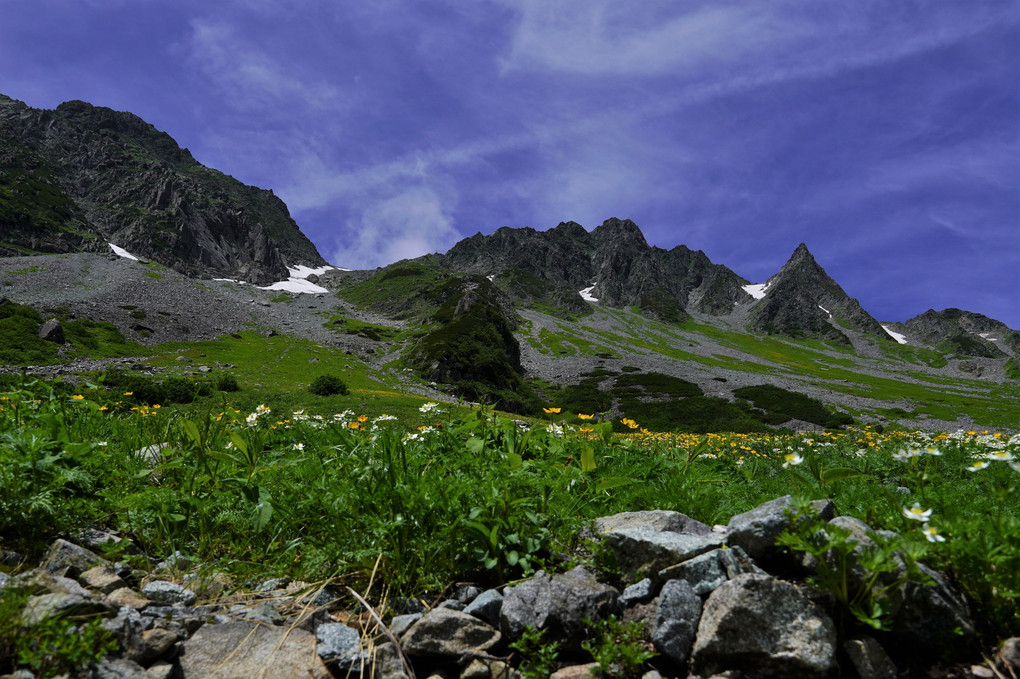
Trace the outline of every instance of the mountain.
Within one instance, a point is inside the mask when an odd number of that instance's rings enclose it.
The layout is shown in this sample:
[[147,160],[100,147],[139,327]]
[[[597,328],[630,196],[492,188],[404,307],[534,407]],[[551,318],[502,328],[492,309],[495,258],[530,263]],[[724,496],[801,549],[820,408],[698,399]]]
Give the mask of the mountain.
[[942,311],[929,310],[906,321],[902,326],[905,336],[955,355],[975,357],[996,358],[1006,354],[1020,354],[1020,332],[1010,329],[1003,323],[980,314],[951,307]]
[[543,233],[530,228],[514,229],[504,226],[487,237],[479,233],[456,244],[441,260],[453,271],[490,276],[521,301],[541,301],[575,311],[584,309],[584,297],[615,307],[638,307],[646,314],[663,320],[678,321],[690,318],[687,307],[706,313],[717,314],[729,311],[746,281],[725,267],[711,263],[704,253],[680,246],[668,251],[649,246],[637,225],[630,220],[611,218],[590,232],[576,222],[565,222]]
[[33,108],[0,94],[0,252],[10,255],[38,252],[109,251],[108,242],[188,275],[232,278],[263,284],[288,278],[287,265],[321,266],[326,263],[293,221],[284,203],[270,191],[247,185],[199,163],[170,137],[135,115],[76,101],[65,102],[52,111]]
[[821,339],[848,346],[852,344],[847,330],[892,341],[891,337],[874,318],[867,313],[856,299],[849,297],[815,260],[805,244],[801,243],[781,270],[751,294],[760,297],[751,309],[747,328],[752,332]]

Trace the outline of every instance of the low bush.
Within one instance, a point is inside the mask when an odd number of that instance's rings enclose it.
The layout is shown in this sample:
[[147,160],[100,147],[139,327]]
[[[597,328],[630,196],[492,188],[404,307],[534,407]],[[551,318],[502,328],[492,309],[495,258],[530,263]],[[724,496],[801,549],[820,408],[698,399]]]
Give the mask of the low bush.
[[317,376],[309,386],[309,391],[314,394],[320,396],[345,395],[349,393],[347,385],[340,377],[330,374]]

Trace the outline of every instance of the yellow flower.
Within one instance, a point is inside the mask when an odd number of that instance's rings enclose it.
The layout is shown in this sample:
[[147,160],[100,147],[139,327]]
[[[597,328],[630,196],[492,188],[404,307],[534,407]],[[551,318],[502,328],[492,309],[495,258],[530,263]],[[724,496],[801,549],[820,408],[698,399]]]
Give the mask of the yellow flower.
[[562,409],[559,407],[551,407],[547,408],[543,408],[544,412],[547,414],[556,414],[560,413]]
[[639,425],[632,419],[625,418],[621,420],[623,424],[632,429],[637,429]]
[[367,415],[363,415],[358,416],[357,420],[359,423],[363,423],[367,421],[368,419]]
[[84,399],[84,396],[79,394],[77,394],[72,396],[72,399],[80,400]]
[[131,396],[133,395],[133,391],[128,391],[130,392],[124,392],[123,396]]
[[592,414],[584,414],[578,413],[577,417],[582,420],[589,420],[593,419],[594,415]]
[[359,429],[360,427],[360,423],[355,421],[349,423],[349,427],[353,429]]

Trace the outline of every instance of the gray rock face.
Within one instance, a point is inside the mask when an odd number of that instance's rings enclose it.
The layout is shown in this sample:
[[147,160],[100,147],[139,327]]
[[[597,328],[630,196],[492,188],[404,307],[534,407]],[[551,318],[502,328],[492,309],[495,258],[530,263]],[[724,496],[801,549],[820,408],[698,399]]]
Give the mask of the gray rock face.
[[865,636],[846,641],[843,645],[844,650],[860,677],[871,679],[895,679],[897,675],[897,668],[878,642],[874,638]]
[[766,575],[746,574],[725,583],[713,592],[705,603],[698,629],[692,660],[694,671],[704,676],[729,670],[737,670],[757,678],[819,679],[832,676],[838,671],[836,661],[836,631],[831,619],[792,585]]
[[368,653],[361,648],[361,636],[358,631],[339,623],[326,623],[318,626],[316,633],[318,654],[328,665],[345,675],[349,673],[360,674],[370,660]]
[[917,564],[921,571],[933,581],[934,585],[924,585],[914,582],[907,582],[901,587],[902,603],[894,622],[892,637],[900,646],[938,654],[954,648],[964,648],[974,641],[975,628],[966,600],[942,575],[923,564]]
[[478,618],[495,627],[499,627],[499,617],[503,602],[503,595],[497,590],[491,589],[483,592],[476,597],[464,608],[464,612]]
[[197,597],[195,593],[175,583],[167,581],[155,580],[145,585],[142,589],[142,594],[155,603],[166,605],[181,604],[185,606],[189,606],[195,603]]
[[562,641],[566,649],[578,650],[585,633],[584,619],[597,620],[616,612],[618,594],[615,589],[598,581],[591,572],[583,567],[578,567],[566,573],[552,576],[540,571],[531,579],[506,590],[500,617],[500,627],[505,637],[511,640],[519,639],[527,625],[547,631],[547,641]]
[[[763,504],[749,511],[732,517],[729,523],[726,538],[727,544],[740,547],[754,560],[776,553],[775,540],[777,536],[789,527],[789,520],[785,513],[791,504],[791,496],[787,495]],[[820,501],[814,504],[820,517],[827,521],[834,516],[834,507],[830,501]]]
[[420,619],[401,637],[401,649],[410,656],[437,656],[458,657],[466,652],[482,652],[496,645],[501,640],[501,634],[496,629],[467,613],[446,608],[435,608]]
[[59,320],[55,319],[49,319],[40,326],[37,335],[41,339],[63,345],[66,341],[63,329]]
[[644,511],[624,512],[604,517],[600,517],[595,520],[596,531],[600,536],[623,529],[646,527],[660,531],[698,535],[707,535],[712,533],[711,527],[679,512],[663,510],[650,510]]
[[56,575],[75,578],[95,565],[101,564],[105,562],[100,556],[82,547],[62,539],[58,539],[52,544],[44,558],[40,568]]
[[221,625],[206,624],[184,643],[180,663],[182,679],[250,679],[254,677],[272,677],[276,679],[330,679],[330,675],[316,652],[316,638],[311,634],[299,629],[289,629],[244,622],[233,622]]
[[716,549],[658,572],[658,580],[663,581],[677,579],[689,582],[698,596],[705,596],[725,582],[745,573],[764,573],[740,547],[735,546],[728,549]]
[[702,612],[702,601],[690,584],[685,580],[670,580],[664,584],[659,596],[655,624],[651,639],[657,651],[670,660],[682,666],[686,665],[692,649]]
[[717,548],[723,544],[723,536],[714,533],[702,534],[688,534],[657,530],[649,525],[615,530],[606,533],[603,539],[603,545],[610,550],[626,577],[632,581],[651,576],[657,576],[658,572],[668,567],[688,560],[694,557]]

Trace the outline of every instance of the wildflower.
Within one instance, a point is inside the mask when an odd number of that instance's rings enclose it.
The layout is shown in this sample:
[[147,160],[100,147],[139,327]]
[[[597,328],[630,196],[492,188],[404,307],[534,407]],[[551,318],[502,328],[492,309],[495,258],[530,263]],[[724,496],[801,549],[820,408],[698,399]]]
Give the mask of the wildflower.
[[439,404],[435,402],[427,402],[422,405],[419,409],[420,412],[424,414],[429,414],[438,409],[439,408]]
[[372,423],[377,423],[387,421],[391,421],[399,419],[395,416],[383,414],[374,419]]
[[972,466],[965,468],[969,471],[978,471],[987,468],[991,464],[986,460],[982,460],[980,461],[976,461]]
[[929,455],[936,456],[941,456],[942,454],[938,448],[933,446],[928,446],[930,447],[926,447],[924,452]]
[[800,454],[796,452],[792,452],[784,456],[785,461],[782,466],[785,468],[798,465],[802,463],[804,459]]
[[84,396],[79,394],[77,394],[72,396],[72,399],[80,400],[84,399]]
[[550,407],[546,408],[543,408],[543,411],[547,414],[557,414],[561,412],[562,408],[558,407]]
[[1014,456],[1008,451],[1001,450],[987,453],[983,457],[988,460],[1003,461],[1012,461]]
[[593,419],[594,415],[592,414],[584,414],[578,413],[577,417],[582,420],[589,420]]
[[559,437],[563,436],[563,427],[555,424],[550,424],[546,426],[546,431],[554,436]]
[[133,395],[133,391],[123,392],[124,397],[125,396],[131,396]]
[[367,422],[368,420],[368,416],[363,414],[357,418],[357,422],[362,423]]
[[352,429],[358,429],[362,426],[361,425],[358,421],[353,421],[349,423],[349,427]]
[[945,542],[947,539],[939,534],[936,528],[932,527],[927,523],[923,523],[922,532],[927,540],[932,543]]
[[108,445],[108,442],[106,441],[100,441],[96,444],[99,446],[104,447]]
[[620,421],[630,429],[637,429],[639,426],[636,421],[628,418],[624,418]]
[[915,503],[910,509],[903,508],[902,512],[905,518],[912,520],[927,522],[930,518],[932,513],[932,509],[922,510],[919,503]]
[[911,458],[919,456],[922,454],[920,450],[913,448],[905,450],[900,448],[896,453],[893,454],[893,458],[899,461],[905,461]]
[[300,451],[304,450],[304,444],[300,442],[292,445],[293,450]]

